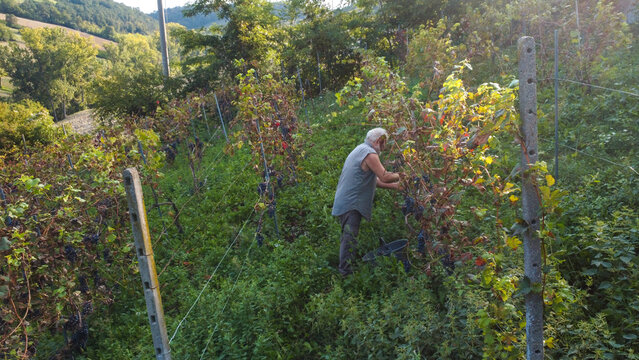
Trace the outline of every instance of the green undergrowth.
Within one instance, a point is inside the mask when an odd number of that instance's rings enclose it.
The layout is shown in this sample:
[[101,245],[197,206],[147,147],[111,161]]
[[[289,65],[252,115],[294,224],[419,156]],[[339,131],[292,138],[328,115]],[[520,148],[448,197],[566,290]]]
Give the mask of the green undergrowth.
[[[408,273],[394,258],[383,258],[374,266],[359,261],[354,275],[343,279],[337,271],[340,227],[331,214],[331,205],[344,158],[364,137],[368,127],[361,124],[357,111],[337,108],[330,93],[308,104],[308,118],[312,127],[299,127],[305,142],[305,156],[298,164],[297,183],[276,189],[279,238],[273,220],[257,206],[261,169],[254,170],[247,147],[229,151],[219,131],[209,142],[196,175],[199,191],[194,191],[194,181],[182,146],[175,162],[166,166],[158,188],[160,202],[170,199],[177,205],[182,234],[171,224],[175,211],[164,205],[162,219],[152,206],[153,196],[149,188],[144,190],[169,337],[174,359],[220,358],[291,359],[417,359],[524,358],[524,298],[512,292],[523,270],[523,247],[497,256],[475,249],[500,267],[500,274],[473,264],[459,263],[450,275],[438,266],[428,273],[416,262]],[[635,249],[637,244],[636,177],[621,177],[619,167],[601,165],[601,169],[589,171],[592,159],[563,153],[565,171],[558,180],[574,192],[562,204],[565,213],[547,226],[557,236],[547,246],[552,264],[546,279],[559,299],[546,307],[546,353],[553,358],[634,358],[637,344],[637,304],[632,295],[639,282]],[[86,351],[77,358],[97,359],[108,353],[110,358],[144,359],[152,357],[153,349],[141,285],[136,289],[119,288],[115,303],[96,314]],[[404,238],[411,240],[411,260],[415,257],[413,235],[406,229],[401,209],[402,195],[386,190],[377,191],[372,222],[364,222],[359,235],[360,254],[376,249],[380,237],[388,241]],[[508,159],[503,163],[514,164],[518,161],[518,148],[503,138],[495,156]],[[258,246],[255,236],[259,215],[263,216],[264,245]],[[496,303],[494,289],[516,297]],[[482,197],[478,194],[464,200],[465,207],[476,206]],[[467,210],[461,209],[477,228],[485,226]],[[550,130],[548,123],[540,123],[540,133],[546,138]],[[547,145],[540,156],[550,163]],[[515,212],[504,219],[516,219]],[[201,128],[201,138],[209,138]]]

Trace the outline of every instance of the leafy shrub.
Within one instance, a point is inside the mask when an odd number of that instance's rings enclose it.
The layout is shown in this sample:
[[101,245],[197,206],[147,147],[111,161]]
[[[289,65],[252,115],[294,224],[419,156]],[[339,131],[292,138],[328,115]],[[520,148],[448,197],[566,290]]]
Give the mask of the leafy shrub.
[[13,38],[11,31],[5,24],[1,23],[0,24],[0,41],[5,41],[7,42],[12,40]]
[[23,135],[27,146],[32,146],[36,144],[47,144],[53,141],[62,131],[55,127],[52,118],[44,107],[38,103],[30,100],[24,100],[17,103],[10,103],[0,102],[0,153],[11,151],[12,148],[23,146]]

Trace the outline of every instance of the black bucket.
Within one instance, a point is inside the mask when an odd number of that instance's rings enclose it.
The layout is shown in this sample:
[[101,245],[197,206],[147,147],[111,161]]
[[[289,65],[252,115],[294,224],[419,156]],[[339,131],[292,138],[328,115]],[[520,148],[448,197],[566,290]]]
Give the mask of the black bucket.
[[363,256],[363,261],[368,262],[375,264],[375,258],[379,256],[388,256],[392,255],[396,258],[403,263],[405,271],[410,271],[410,264],[408,261],[406,250],[408,243],[408,239],[400,239],[386,244],[381,238],[380,241],[382,244],[379,248],[375,250],[370,252]]

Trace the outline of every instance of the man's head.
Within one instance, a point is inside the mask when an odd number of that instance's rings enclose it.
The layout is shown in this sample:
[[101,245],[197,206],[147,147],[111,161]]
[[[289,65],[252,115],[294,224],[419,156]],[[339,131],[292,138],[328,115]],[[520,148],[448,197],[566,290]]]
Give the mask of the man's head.
[[387,131],[382,128],[374,128],[367,133],[366,138],[366,142],[370,145],[379,153],[384,149],[388,135]]

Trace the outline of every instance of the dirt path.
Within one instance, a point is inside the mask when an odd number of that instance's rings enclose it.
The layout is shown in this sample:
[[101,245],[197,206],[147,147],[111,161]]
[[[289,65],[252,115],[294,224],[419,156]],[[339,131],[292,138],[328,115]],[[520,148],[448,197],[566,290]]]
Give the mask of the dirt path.
[[65,120],[63,120],[55,124],[61,127],[64,123],[66,130],[72,129],[75,133],[82,134],[89,134],[94,132],[97,126],[93,117],[92,113],[93,109],[87,109],[68,116]]
[[[66,27],[23,18],[19,17],[16,17],[18,24],[24,27],[33,28],[40,28],[44,27],[51,28],[60,28],[64,29],[69,32],[77,34],[83,37],[91,39],[96,46],[100,49],[104,49],[105,44],[115,44],[115,42],[86,33]],[[5,14],[0,13],[0,20],[5,20]]]

